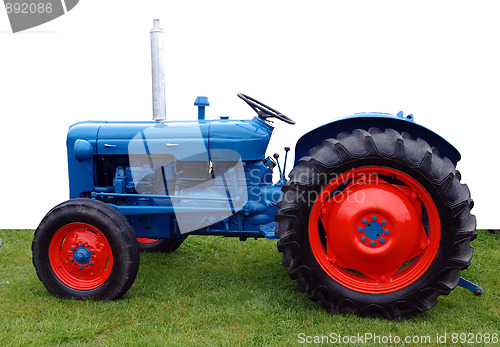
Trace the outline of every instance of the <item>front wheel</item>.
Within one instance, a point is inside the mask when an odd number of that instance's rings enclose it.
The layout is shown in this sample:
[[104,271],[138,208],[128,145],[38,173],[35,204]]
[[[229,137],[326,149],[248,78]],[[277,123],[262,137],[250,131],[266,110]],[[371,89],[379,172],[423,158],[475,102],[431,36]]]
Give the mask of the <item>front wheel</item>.
[[109,205],[99,201],[88,199],[74,199],[65,202],[53,208],[44,218],[35,232],[32,248],[34,265],[38,276],[49,292],[60,297],[81,299],[90,298],[97,300],[111,300],[121,297],[130,287],[134,281],[138,271],[139,263],[139,252],[135,236],[135,232],[125,217]]
[[320,300],[322,304],[333,312],[353,312],[362,316],[374,316],[399,319],[414,312],[422,312],[433,307],[439,295],[448,294],[458,283],[460,270],[467,268],[473,254],[469,243],[475,236],[475,217],[470,214],[472,203],[468,187],[460,183],[460,177],[453,164],[422,140],[388,129],[384,131],[377,129],[359,130],[341,134],[337,138],[325,140],[322,145],[312,149],[307,157],[302,158],[290,174],[290,181],[283,189],[284,193],[278,204],[280,209],[277,215],[279,237],[278,248],[283,254],[283,262],[292,278],[297,280],[301,289],[314,301]]

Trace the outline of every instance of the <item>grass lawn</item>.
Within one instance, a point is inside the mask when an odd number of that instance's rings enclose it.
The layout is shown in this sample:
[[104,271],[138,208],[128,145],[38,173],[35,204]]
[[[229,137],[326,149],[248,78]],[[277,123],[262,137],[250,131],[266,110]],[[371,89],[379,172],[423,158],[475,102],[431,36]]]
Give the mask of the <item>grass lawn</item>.
[[[53,344],[70,345],[159,345],[228,346],[243,345],[288,346],[323,336],[330,338],[341,336],[373,334],[386,339],[423,337],[424,345],[453,345],[453,333],[463,333],[462,338],[478,338],[500,333],[500,236],[483,231],[478,231],[478,239],[473,242],[475,253],[471,267],[461,275],[481,285],[485,291],[483,297],[476,297],[462,288],[455,288],[449,296],[441,296],[437,306],[423,314],[398,322],[376,319],[365,319],[349,314],[330,314],[318,303],[312,303],[289,277],[281,263],[281,255],[277,250],[275,241],[261,240],[241,242],[234,238],[190,236],[178,250],[170,254],[142,253],[138,278],[122,299],[112,302],[97,302],[58,299],[49,294],[37,277],[31,259],[32,230],[0,230],[4,243],[0,250],[0,346]],[[436,343],[436,333],[441,337],[441,343],[446,333],[446,344]],[[346,345],[361,345],[356,342]]]

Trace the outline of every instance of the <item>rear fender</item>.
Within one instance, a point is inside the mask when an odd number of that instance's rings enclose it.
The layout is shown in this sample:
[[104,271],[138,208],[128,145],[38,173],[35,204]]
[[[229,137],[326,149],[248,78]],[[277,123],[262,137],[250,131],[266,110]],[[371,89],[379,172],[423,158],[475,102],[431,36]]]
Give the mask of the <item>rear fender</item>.
[[418,124],[414,123],[414,119],[412,115],[408,115],[404,117],[401,111],[397,116],[383,113],[365,113],[357,114],[326,124],[311,131],[303,135],[297,142],[295,149],[295,166],[301,157],[307,156],[310,149],[321,144],[323,140],[330,138],[336,138],[339,133],[346,132],[351,132],[355,129],[362,129],[367,130],[372,127],[383,129],[391,128],[401,133],[406,132],[410,134],[415,138],[421,138],[427,142],[431,147],[435,147],[440,151],[441,156],[449,158],[455,166],[462,157],[456,148],[443,138],[434,132]]

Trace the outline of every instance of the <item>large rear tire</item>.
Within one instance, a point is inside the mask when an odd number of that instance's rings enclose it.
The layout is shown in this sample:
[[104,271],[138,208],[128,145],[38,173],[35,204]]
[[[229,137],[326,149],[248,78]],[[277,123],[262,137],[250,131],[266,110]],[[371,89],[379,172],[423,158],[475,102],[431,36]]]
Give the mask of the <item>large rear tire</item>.
[[308,156],[301,158],[290,174],[290,180],[283,188],[284,193],[278,203],[278,248],[283,254],[283,263],[292,279],[297,279],[300,288],[313,301],[319,301],[332,312],[352,312],[358,315],[400,319],[415,312],[424,312],[436,304],[438,295],[448,294],[458,283],[460,271],[468,267],[473,253],[470,243],[475,237],[475,217],[469,212],[473,205],[467,186],[460,183],[460,176],[451,161],[441,157],[438,151],[421,139],[414,139],[407,133],[401,134],[391,129],[372,129],[339,134],[336,139],[328,139],[310,151]]
[[49,292],[60,297],[82,299],[90,298],[105,301],[119,298],[129,289],[136,277],[140,261],[139,252],[134,230],[123,215],[110,206],[102,202],[90,199],[74,199],[65,202],[53,208],[44,218],[35,232],[32,248],[34,265],[38,276]]

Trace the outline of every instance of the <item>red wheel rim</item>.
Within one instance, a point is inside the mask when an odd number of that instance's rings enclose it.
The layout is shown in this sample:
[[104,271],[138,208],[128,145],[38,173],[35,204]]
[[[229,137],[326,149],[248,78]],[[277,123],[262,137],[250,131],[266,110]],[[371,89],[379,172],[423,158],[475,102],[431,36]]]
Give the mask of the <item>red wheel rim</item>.
[[137,242],[144,244],[149,244],[154,243],[158,241],[159,241],[159,239],[145,238],[137,238]]
[[319,264],[330,277],[345,287],[360,292],[372,294],[389,293],[406,287],[422,276],[427,270],[437,254],[441,237],[439,213],[430,195],[415,179],[400,171],[391,168],[371,166],[352,170],[339,176],[326,185],[312,206],[309,222],[309,239],[312,251]]
[[110,244],[104,235],[96,228],[86,223],[72,223],[64,226],[57,230],[49,245],[48,255],[51,266],[55,274],[63,283],[72,288],[79,290],[90,290],[98,287],[104,283],[108,278],[111,272],[113,265],[113,256]]

